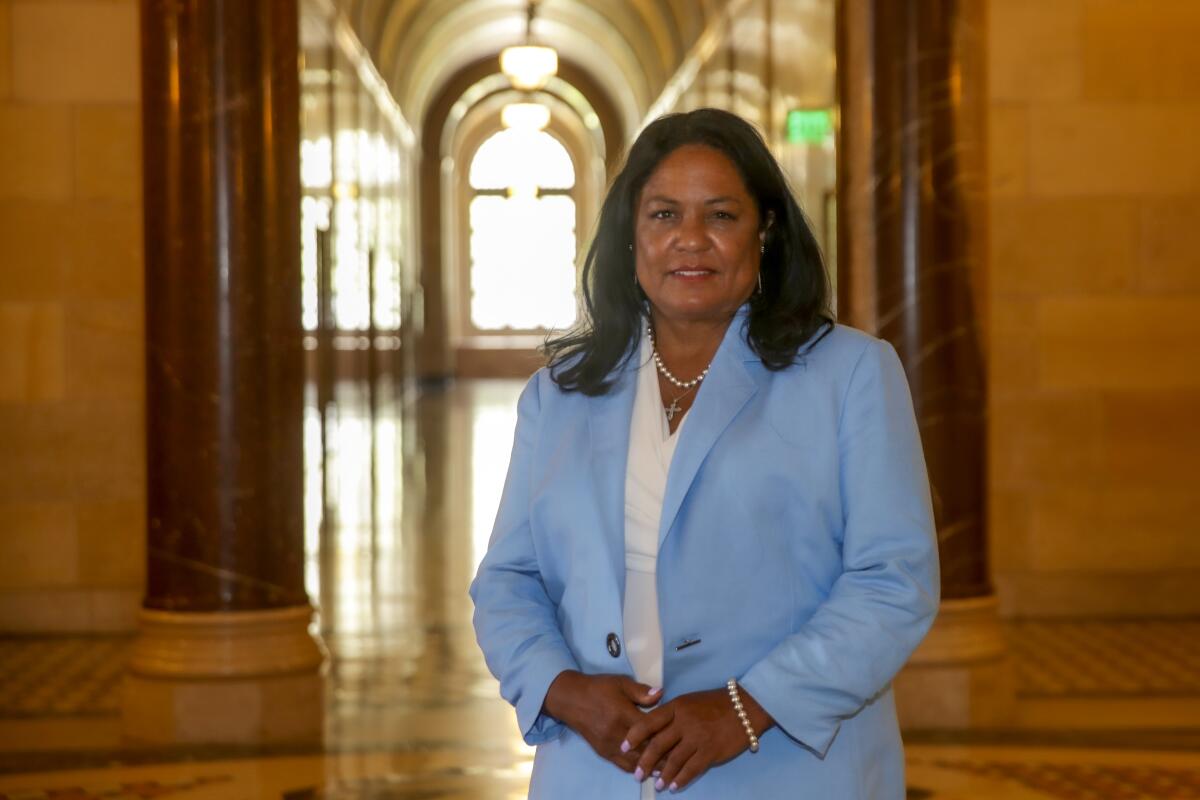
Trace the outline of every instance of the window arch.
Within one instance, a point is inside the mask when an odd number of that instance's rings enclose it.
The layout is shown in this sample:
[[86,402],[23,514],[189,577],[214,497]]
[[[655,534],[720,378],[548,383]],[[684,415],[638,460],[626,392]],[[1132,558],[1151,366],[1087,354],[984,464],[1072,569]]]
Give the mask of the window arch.
[[469,198],[467,219],[469,232],[468,308],[470,327],[480,332],[533,331],[568,328],[576,321],[576,170],[569,151],[557,138],[544,131],[509,128],[493,133],[481,143],[471,158],[468,173]]

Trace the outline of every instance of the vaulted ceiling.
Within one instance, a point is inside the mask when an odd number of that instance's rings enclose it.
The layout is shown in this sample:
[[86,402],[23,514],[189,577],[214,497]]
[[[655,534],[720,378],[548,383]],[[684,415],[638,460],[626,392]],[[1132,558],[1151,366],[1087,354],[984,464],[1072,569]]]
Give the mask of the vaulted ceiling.
[[[534,42],[555,47],[562,58],[588,73],[603,90],[621,114],[626,134],[630,134],[711,20],[730,0],[539,0],[532,31]],[[408,119],[419,131],[428,106],[448,80],[468,65],[498,54],[502,48],[525,41],[526,0],[342,0],[340,5]]]

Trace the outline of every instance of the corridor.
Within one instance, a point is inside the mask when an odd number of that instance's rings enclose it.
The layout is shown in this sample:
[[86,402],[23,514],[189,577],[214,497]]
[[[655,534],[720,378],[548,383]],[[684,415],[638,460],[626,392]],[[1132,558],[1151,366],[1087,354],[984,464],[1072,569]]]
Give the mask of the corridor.
[[[658,604],[658,621],[688,617],[662,685],[670,696],[688,682],[688,658],[711,669],[686,702],[712,703],[726,674],[754,682],[753,648],[811,647],[784,664],[772,715],[799,714],[794,690],[837,700],[803,720],[848,745],[802,765],[874,800],[1152,800],[1200,800],[1200,248],[1200,2],[1178,0],[0,0],[0,800],[476,800],[526,797],[535,759],[476,644],[468,587],[487,548],[513,441],[517,398],[550,337],[652,328],[665,426],[700,416],[710,450],[682,446],[690,480],[657,544],[663,554],[705,562]],[[555,519],[536,565],[564,587],[556,609],[533,597],[548,624],[507,650],[514,661],[559,632],[567,641],[529,661],[653,675],[631,660],[655,616],[613,617],[630,605],[590,572],[560,572],[548,555],[581,520],[613,534],[601,484],[587,484],[581,426],[552,433]],[[847,360],[835,384],[792,396],[813,365],[796,347],[827,318],[895,360],[890,384]],[[755,322],[742,365],[757,386],[721,427],[705,414],[751,384],[723,380],[714,335],[739,307]],[[772,781],[814,753],[811,737],[734,762],[694,796],[723,795],[722,781]],[[842,426],[853,401],[892,409],[870,449]],[[894,736],[868,759],[855,725],[891,736],[893,699],[907,767],[903,788]],[[728,611],[732,646],[679,652]],[[579,747],[569,774],[591,765],[590,798],[618,776]],[[562,560],[592,569],[601,535],[570,539]],[[654,136],[682,120],[693,126],[670,148]],[[747,548],[728,549],[728,530],[755,532]],[[795,609],[774,602],[790,579]],[[502,591],[498,628],[512,623]]]

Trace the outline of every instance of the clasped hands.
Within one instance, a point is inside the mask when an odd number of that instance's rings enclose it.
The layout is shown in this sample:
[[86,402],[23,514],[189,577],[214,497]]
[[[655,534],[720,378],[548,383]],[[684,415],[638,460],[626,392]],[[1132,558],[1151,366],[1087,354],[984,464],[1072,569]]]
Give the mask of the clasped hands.
[[[641,781],[653,778],[657,790],[681,791],[711,767],[731,760],[749,747],[749,740],[724,688],[682,695],[660,706],[661,691],[620,675],[588,675],[570,669],[559,674],[548,690],[542,710],[582,736],[596,753]],[[760,736],[774,721],[745,690],[740,695],[756,735]]]

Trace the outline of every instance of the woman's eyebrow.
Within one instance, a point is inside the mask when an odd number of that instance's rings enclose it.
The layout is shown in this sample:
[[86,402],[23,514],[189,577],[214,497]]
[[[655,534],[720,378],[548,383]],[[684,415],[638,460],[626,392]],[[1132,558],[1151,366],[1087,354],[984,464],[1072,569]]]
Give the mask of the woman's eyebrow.
[[[743,202],[739,198],[732,196],[719,196],[705,200],[705,205],[712,205],[724,203],[729,203],[740,204]],[[681,201],[662,195],[654,195],[644,199],[646,203],[651,203],[656,202],[674,205],[679,205]]]

